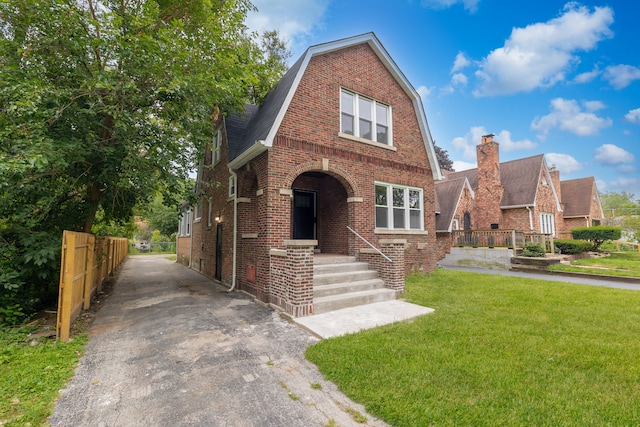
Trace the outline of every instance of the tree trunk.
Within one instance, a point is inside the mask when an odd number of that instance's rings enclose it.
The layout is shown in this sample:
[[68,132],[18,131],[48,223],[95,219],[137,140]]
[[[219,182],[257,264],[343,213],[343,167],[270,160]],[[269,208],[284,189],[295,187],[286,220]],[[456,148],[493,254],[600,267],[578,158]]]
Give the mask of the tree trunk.
[[87,202],[89,207],[86,213],[83,229],[84,233],[90,233],[93,225],[100,201],[101,195],[100,189],[97,184],[91,184],[88,189]]

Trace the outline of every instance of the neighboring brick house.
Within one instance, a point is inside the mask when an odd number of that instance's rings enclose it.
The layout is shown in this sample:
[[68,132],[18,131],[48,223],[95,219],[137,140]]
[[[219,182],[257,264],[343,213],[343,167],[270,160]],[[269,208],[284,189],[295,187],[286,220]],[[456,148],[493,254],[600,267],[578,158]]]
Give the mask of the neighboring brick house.
[[[330,254],[354,257],[376,269],[388,288],[402,293],[405,275],[413,270],[427,272],[436,267],[435,205],[434,180],[442,179],[420,97],[373,33],[370,33],[310,47],[285,75],[261,106],[247,105],[243,114],[222,119],[215,141],[207,152],[199,175],[201,203],[193,209],[193,223],[189,235],[178,238],[190,241],[188,254],[178,254],[178,260],[189,260],[190,266],[233,288],[238,288],[255,296],[257,300],[274,305],[294,316],[316,313],[317,299],[314,295],[314,256]],[[354,232],[384,254],[380,255]],[[191,214],[186,212],[183,224]]]
[[560,181],[559,171],[553,166],[548,168],[543,154],[501,163],[499,159],[499,143],[493,140],[493,135],[486,135],[476,148],[478,159],[478,168],[457,172],[446,172],[444,180],[436,183],[436,197],[438,206],[436,224],[439,253],[437,258],[442,259],[452,245],[451,231],[458,230],[514,229],[532,233],[542,233],[564,238],[573,227],[597,225],[603,217],[594,177],[565,181]]

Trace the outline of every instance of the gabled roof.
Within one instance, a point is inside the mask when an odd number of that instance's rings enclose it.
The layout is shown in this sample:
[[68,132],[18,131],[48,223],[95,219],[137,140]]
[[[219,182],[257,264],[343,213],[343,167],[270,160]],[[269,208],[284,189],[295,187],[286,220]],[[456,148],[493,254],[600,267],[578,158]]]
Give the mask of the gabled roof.
[[436,216],[436,231],[451,231],[452,221],[463,193],[464,188],[466,185],[473,194],[473,191],[467,178],[463,176],[453,179],[449,176],[446,180],[436,182],[435,188],[436,206],[436,212],[440,214]]
[[[265,99],[264,103],[258,107],[247,107],[244,114],[237,117],[231,117],[226,120],[226,125],[237,126],[230,134],[227,128],[230,160],[229,167],[236,169],[271,147],[274,139],[299,83],[312,57],[364,43],[367,43],[403,89],[412,100],[432,171],[434,180],[443,179],[437,162],[432,139],[420,97],[417,92],[395,63],[373,32],[360,35],[310,47],[306,51],[286,73],[272,92]],[[244,132],[239,131],[241,125],[245,125]]]
[[[565,206],[564,211],[564,217],[583,217],[590,216],[591,212],[591,202],[595,186],[595,181],[594,177],[586,177],[577,179],[560,181],[562,200]],[[598,197],[596,190],[595,197]]]
[[[526,158],[509,161],[500,163],[500,169],[501,183],[504,188],[503,196],[500,204],[501,208],[532,206],[535,204],[536,197],[540,175],[547,168],[544,168],[544,155],[540,154]],[[472,188],[478,188],[478,168],[453,173],[447,175],[447,180],[456,179],[462,177],[467,177]],[[548,175],[547,180],[551,181]]]

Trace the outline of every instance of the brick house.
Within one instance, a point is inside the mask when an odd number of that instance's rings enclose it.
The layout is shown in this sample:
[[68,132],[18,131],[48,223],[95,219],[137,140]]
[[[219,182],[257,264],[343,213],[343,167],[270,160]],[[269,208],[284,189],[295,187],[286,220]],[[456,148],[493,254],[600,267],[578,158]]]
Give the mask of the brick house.
[[[325,300],[340,298],[334,294],[361,293],[360,303],[372,302],[382,294],[395,296],[404,290],[404,276],[412,270],[427,272],[436,267],[435,204],[434,180],[442,179],[420,97],[373,33],[361,35],[310,47],[285,75],[261,106],[247,105],[243,113],[221,119],[217,136],[205,154],[199,177],[200,204],[185,212],[181,225],[178,260],[232,288],[238,288],[294,316],[301,316],[355,304],[346,302],[324,306]],[[345,291],[333,276],[358,284]],[[358,273],[343,273],[338,264],[346,264]]]
[[543,154],[501,163],[499,159],[499,143],[493,140],[493,135],[482,136],[482,142],[476,147],[478,168],[457,172],[445,172],[445,180],[436,183],[437,216],[436,223],[439,259],[444,257],[452,245],[451,234],[452,230],[472,230],[513,229],[531,233],[549,234],[555,237],[566,237],[572,228],[599,224],[603,217],[594,177],[564,181],[560,181],[560,173],[554,166],[548,167]]

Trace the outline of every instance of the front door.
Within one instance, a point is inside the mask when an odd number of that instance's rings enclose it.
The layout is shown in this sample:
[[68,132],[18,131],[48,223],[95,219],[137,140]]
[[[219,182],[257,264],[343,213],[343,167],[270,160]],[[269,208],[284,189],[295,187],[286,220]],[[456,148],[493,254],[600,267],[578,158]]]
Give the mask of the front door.
[[293,212],[293,239],[315,240],[317,237],[317,222],[316,199],[316,192],[301,190],[294,190],[294,198],[293,203],[294,207]]

